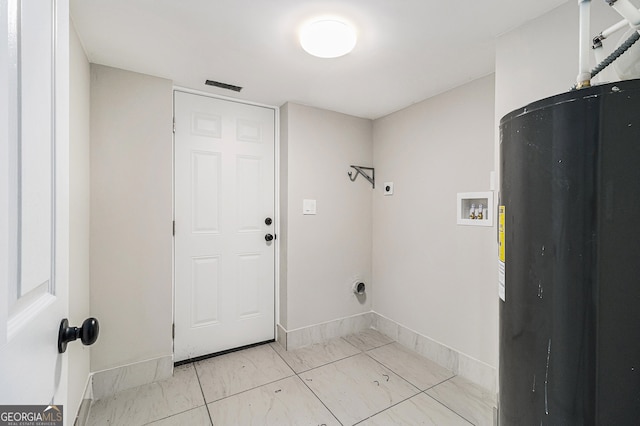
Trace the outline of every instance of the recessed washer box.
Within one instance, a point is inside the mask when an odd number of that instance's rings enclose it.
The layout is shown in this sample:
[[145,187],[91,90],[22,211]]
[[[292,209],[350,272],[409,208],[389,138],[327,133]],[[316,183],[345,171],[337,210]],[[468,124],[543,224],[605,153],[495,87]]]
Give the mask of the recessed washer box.
[[493,192],[490,191],[486,192],[479,192],[457,193],[457,225],[483,226],[493,226],[494,207],[493,202]]
[[383,194],[386,195],[393,195],[394,191],[394,183],[392,182],[384,182],[383,187]]

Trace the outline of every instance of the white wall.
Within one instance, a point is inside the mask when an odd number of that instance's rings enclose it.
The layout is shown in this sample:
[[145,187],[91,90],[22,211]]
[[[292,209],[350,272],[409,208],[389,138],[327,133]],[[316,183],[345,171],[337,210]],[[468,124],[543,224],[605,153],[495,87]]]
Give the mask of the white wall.
[[[71,325],[80,326],[84,320],[90,316],[89,304],[90,274],[89,266],[90,238],[90,116],[90,66],[73,24],[70,23],[70,107],[69,186],[69,219],[70,223],[69,248],[69,320]],[[76,414],[86,386],[90,369],[90,349],[81,344],[69,344],[67,349],[69,365],[67,414],[71,416]]]
[[[371,310],[372,187],[362,176],[352,183],[347,174],[350,164],[372,166],[372,122],[368,120],[288,102],[281,110],[281,154],[287,157],[281,164],[281,201],[286,200],[286,210],[281,218],[281,237],[286,240],[280,244],[286,247],[281,253],[286,270],[280,275],[287,280],[281,287],[281,310],[286,308],[286,313],[280,317],[281,325],[290,330],[353,315]],[[351,289],[352,282],[357,279],[364,280],[368,287],[368,297],[361,301],[356,298]],[[303,199],[317,199],[317,215],[302,215]]]
[[101,323],[100,337],[91,350],[91,370],[96,371],[172,354],[172,133],[172,81],[93,64],[91,64],[91,312]]
[[[419,333],[492,366],[497,366],[497,346],[498,308],[495,241],[496,227],[456,226],[456,192],[489,191],[489,174],[493,170],[494,118],[494,76],[490,75],[374,121],[374,163],[380,187],[375,192],[373,200],[373,310]],[[381,188],[384,181],[395,182],[394,196],[383,196]]]

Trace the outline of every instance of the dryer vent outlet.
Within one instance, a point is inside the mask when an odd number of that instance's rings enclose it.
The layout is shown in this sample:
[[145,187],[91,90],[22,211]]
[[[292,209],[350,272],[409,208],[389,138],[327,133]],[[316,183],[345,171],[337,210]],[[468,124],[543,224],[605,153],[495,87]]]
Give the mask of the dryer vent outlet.
[[365,283],[361,282],[355,282],[353,285],[353,290],[354,294],[359,295],[363,295],[365,292]]

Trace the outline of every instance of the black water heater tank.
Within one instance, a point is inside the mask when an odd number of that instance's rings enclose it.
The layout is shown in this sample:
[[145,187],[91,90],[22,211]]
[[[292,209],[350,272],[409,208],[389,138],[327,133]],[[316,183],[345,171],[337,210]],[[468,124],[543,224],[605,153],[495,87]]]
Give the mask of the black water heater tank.
[[640,425],[640,80],[630,80],[565,93],[530,104],[505,116],[500,123],[501,169],[500,204],[503,208],[499,236],[503,251],[501,267],[504,299],[500,301],[499,426],[524,425]]

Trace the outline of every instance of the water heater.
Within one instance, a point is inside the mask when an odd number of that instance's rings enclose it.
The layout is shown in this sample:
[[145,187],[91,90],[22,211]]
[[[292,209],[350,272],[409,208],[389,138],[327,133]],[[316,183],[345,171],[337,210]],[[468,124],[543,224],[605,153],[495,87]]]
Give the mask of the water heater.
[[501,276],[499,378],[499,421],[501,426],[522,425],[640,425],[640,80],[630,80],[568,92],[535,102],[505,115],[500,124],[501,166],[500,206]]

